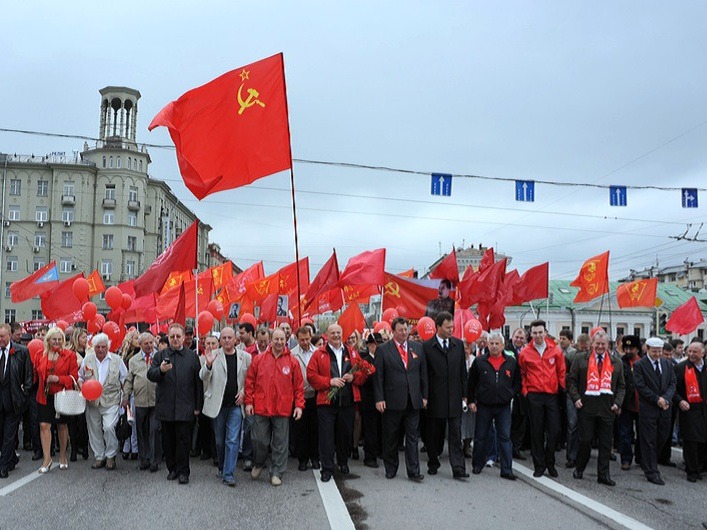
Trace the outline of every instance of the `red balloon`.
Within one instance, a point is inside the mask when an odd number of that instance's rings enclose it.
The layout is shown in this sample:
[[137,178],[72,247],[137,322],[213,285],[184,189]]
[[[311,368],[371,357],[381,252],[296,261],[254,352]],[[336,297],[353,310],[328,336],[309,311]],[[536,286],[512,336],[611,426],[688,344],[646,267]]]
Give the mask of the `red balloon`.
[[94,318],[94,320],[98,326],[100,330],[101,327],[102,328],[106,321],[105,316],[101,314],[97,314]]
[[257,329],[257,321],[255,317],[250,313],[245,313],[240,316],[239,320],[239,324],[247,323],[251,323],[255,329],[256,327]]
[[89,379],[83,383],[81,391],[84,398],[90,401],[96,400],[101,397],[102,391],[102,387],[101,383],[97,380],[93,379]]
[[393,319],[398,318],[399,314],[397,310],[393,308],[389,308],[384,311],[383,312],[382,317],[382,321],[384,321],[390,324],[392,323]]
[[87,302],[82,306],[83,317],[84,321],[89,322],[93,320],[97,313],[97,307],[95,303],[91,302]]
[[214,322],[214,316],[208,311],[201,311],[198,316],[197,323],[198,321],[198,330],[200,335],[210,332],[213,326]]
[[115,286],[110,286],[105,292],[105,298],[106,302],[111,309],[116,310],[121,306],[123,299],[123,293],[119,288]]
[[213,299],[208,303],[207,307],[207,311],[211,313],[215,319],[220,321],[222,319],[224,310],[222,303],[218,299]]
[[30,341],[27,346],[30,353],[31,359],[38,355],[42,352],[44,348],[44,344],[41,339],[35,338]]
[[126,293],[122,293],[121,307],[126,310],[129,309],[131,305],[133,300],[131,296]]
[[436,327],[433,319],[426,316],[419,319],[417,326],[418,333],[423,340],[429,339],[434,335],[436,331]]
[[84,278],[77,278],[72,285],[72,290],[74,294],[79,301],[82,301],[88,298],[90,287],[89,282]]
[[482,324],[476,319],[471,319],[464,323],[464,331],[463,335],[466,342],[471,343],[475,342],[481,335],[483,331]]
[[388,322],[382,321],[374,324],[374,332],[379,333],[384,329],[389,332],[393,332],[391,326]]
[[119,335],[119,330],[117,324],[114,322],[105,322],[102,328],[102,332],[106,334],[111,341],[111,345],[114,349],[118,349],[115,347],[120,345],[118,344]]
[[399,316],[404,317],[407,313],[407,308],[401,305],[396,307],[396,310]]
[[62,320],[58,320],[55,325],[63,331],[65,331],[69,324],[66,321]]

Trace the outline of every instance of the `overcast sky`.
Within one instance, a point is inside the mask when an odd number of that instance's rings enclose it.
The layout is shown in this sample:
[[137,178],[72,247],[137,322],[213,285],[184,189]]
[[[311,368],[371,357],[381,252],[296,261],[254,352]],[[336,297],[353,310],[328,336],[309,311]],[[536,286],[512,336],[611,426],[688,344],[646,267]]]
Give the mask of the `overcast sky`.
[[[342,162],[434,172],[578,183],[707,187],[707,3],[690,1],[418,2],[414,1],[302,2],[183,1],[153,2],[127,0],[119,3],[26,1],[5,5],[0,43],[3,72],[0,87],[0,127],[97,136],[101,87],[112,85],[131,86],[142,93],[138,106],[138,142],[172,145],[166,129],[146,130],[151,118],[169,101],[225,72],[279,52],[284,52],[293,152],[295,159]],[[312,278],[336,246],[341,268],[350,256],[372,248],[387,247],[387,269],[394,273],[413,267],[422,272],[453,245],[491,245],[511,257],[520,272],[549,259],[552,279],[573,279],[585,258],[611,250],[610,275],[615,279],[633,269],[707,259],[707,244],[670,239],[707,220],[707,192],[701,192],[699,209],[682,209],[679,191],[628,190],[628,207],[610,207],[608,189],[536,184],[535,203],[516,203],[513,183],[455,177],[451,197],[431,197],[429,176],[295,163],[300,256],[310,256]],[[242,269],[263,258],[267,274],[295,259],[288,172],[264,178],[245,188],[218,193],[198,202],[182,184],[173,150],[151,148],[150,176],[166,181],[181,200],[212,226],[211,239]],[[0,133],[0,152],[29,154],[81,150],[84,141]],[[707,226],[698,239],[707,240]]]

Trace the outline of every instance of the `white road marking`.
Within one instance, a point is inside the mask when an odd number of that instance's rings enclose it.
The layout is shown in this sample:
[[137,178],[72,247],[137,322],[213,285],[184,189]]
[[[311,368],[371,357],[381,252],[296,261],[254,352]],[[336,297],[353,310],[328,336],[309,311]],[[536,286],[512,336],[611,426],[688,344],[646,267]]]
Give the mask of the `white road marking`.
[[606,517],[631,530],[651,530],[651,528],[640,522],[590,498],[574,491],[545,476],[539,478],[533,477],[533,471],[526,467],[513,462],[513,469],[519,472],[529,478],[538,482],[549,489],[574,501],[586,507],[604,517]]
[[333,478],[328,482],[325,483],[320,480],[320,472],[313,470],[318,489],[332,530],[354,530],[355,527],[349,513]]
[[0,496],[5,496],[19,488],[38,478],[44,476],[36,470],[31,473],[20,479],[13,482],[4,488],[0,489]]

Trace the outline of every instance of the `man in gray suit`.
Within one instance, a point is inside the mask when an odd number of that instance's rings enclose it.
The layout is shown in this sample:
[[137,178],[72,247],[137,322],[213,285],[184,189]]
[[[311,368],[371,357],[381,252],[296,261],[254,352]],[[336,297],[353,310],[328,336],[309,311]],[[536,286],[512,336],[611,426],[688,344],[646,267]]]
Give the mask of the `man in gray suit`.
[[383,457],[387,479],[395,478],[399,464],[398,453],[398,434],[402,427],[405,432],[405,458],[408,477],[415,482],[420,482],[424,477],[419,471],[418,430],[420,409],[427,406],[427,370],[421,344],[408,341],[409,329],[406,318],[398,317],[392,321],[393,338],[380,346],[376,351],[374,382],[374,397],[377,409],[382,415]]

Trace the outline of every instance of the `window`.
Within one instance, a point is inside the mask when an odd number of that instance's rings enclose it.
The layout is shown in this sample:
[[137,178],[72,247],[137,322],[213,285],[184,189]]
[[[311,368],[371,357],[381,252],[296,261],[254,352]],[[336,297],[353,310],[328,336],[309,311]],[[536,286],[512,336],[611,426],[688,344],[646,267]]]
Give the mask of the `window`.
[[115,199],[115,185],[109,184],[110,185],[106,185],[105,196],[106,199]]
[[125,266],[125,274],[129,277],[131,277],[135,275],[136,263],[134,260],[127,260]]
[[73,181],[68,181],[64,183],[64,190],[63,194],[66,195],[72,196],[76,195],[74,193],[75,185]]
[[67,222],[72,222],[74,219],[74,209],[72,208],[64,208],[62,211],[62,221]]
[[48,181],[46,180],[38,180],[37,183],[37,196],[48,196]]
[[111,225],[115,223],[115,217],[114,212],[104,212],[103,219],[103,224],[107,225]]
[[14,309],[5,309],[5,323],[10,323],[16,321],[16,310]]
[[641,327],[634,327],[633,331],[633,335],[637,337],[640,337],[641,335]]
[[17,205],[12,205],[9,207],[8,218],[9,220],[14,221],[19,221],[20,219],[20,207]]
[[623,336],[625,333],[625,328],[621,326],[617,326],[616,331],[617,338],[619,336]]
[[127,241],[127,247],[129,251],[136,251],[137,243],[137,237],[133,236],[128,236]]
[[105,168],[106,168],[106,158],[105,154],[102,158],[102,167]]
[[113,248],[114,237],[113,234],[104,234],[102,238],[102,248],[105,250],[112,250]]
[[6,271],[15,272],[19,271],[18,270],[18,257],[16,256],[7,256],[6,259]]
[[8,231],[7,244],[9,246],[14,246],[18,245],[19,241],[19,233],[14,231],[10,231],[9,233]]
[[138,201],[138,188],[135,186],[130,186],[129,189],[129,201],[134,201],[134,202]]
[[131,157],[127,157],[127,169],[132,169],[132,159]]
[[131,212],[128,215],[128,225],[132,227],[138,226],[137,225],[137,216],[135,213]]
[[112,168],[113,168],[113,158],[111,155],[109,158],[109,167]]
[[101,268],[100,271],[102,276],[111,275],[112,273],[112,261],[110,260],[102,260],[101,264]]
[[13,282],[6,281],[5,284],[5,296],[6,298],[11,296],[10,287]]
[[141,159],[139,162],[139,171],[142,172],[143,170],[143,162]]
[[64,273],[68,273],[72,271],[72,260],[69,258],[61,258],[60,261],[60,272]]
[[121,158],[122,157],[118,156],[116,158],[116,166],[117,168],[121,168]]
[[69,231],[62,231],[61,236],[61,246],[64,248],[72,248],[73,244],[73,232]]
[[12,195],[20,195],[21,193],[21,180],[19,179],[10,179],[10,189],[9,194]]
[[40,320],[44,319],[43,315],[41,310],[39,310],[35,309],[31,311],[31,316],[32,320]]
[[33,271],[35,272],[39,270],[45,266],[46,262],[44,258],[38,257],[33,259]]
[[48,219],[48,211],[47,207],[38,206],[36,209],[36,221],[39,222],[46,222]]
[[46,232],[36,232],[34,238],[34,246],[39,247],[44,247],[46,243]]
[[590,329],[588,326],[582,326],[581,329],[581,333],[584,334],[588,334]]

